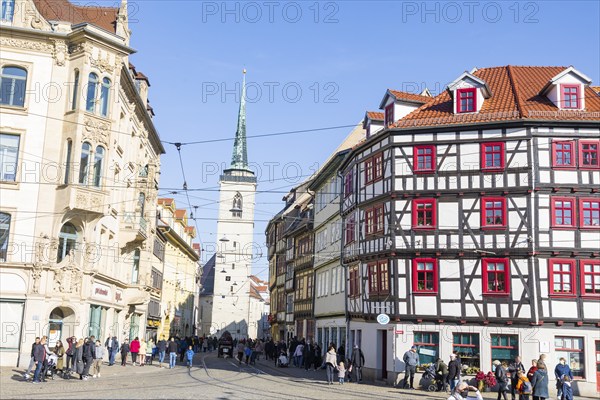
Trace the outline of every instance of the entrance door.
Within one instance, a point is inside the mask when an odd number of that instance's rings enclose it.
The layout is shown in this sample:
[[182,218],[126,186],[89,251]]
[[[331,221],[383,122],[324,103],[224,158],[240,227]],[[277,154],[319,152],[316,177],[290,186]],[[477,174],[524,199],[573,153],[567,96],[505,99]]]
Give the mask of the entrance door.
[[[68,330],[73,330],[74,326],[74,312],[68,308],[57,307],[49,314],[48,325],[48,347],[53,348],[58,340],[64,341],[63,336],[67,337],[73,334]],[[66,332],[62,332],[65,330],[65,323],[66,325]]]
[[388,351],[387,346],[387,330],[379,330],[381,339],[380,340],[381,346],[380,350],[381,358],[381,363],[380,367],[381,371],[381,379],[383,380],[387,380],[387,355]]

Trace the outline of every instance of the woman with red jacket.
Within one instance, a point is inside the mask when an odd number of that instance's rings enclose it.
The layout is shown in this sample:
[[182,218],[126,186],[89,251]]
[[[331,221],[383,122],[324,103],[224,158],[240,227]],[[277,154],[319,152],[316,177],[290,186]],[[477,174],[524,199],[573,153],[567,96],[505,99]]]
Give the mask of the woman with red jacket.
[[537,369],[537,364],[538,360],[533,359],[532,361],[532,365],[528,372],[527,373],[527,377],[531,382],[531,380],[533,377],[538,368]]
[[140,344],[139,339],[140,338],[136,337],[135,338],[130,344],[130,350],[132,357],[132,364],[135,366],[138,354],[140,349]]

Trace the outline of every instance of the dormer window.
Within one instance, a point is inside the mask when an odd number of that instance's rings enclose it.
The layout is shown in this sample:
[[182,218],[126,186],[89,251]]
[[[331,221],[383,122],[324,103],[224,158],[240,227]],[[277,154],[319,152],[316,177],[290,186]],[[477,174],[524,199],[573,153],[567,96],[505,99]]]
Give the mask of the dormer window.
[[456,108],[458,113],[476,112],[476,88],[466,88],[464,89],[457,89],[457,106]]
[[385,117],[384,126],[386,127],[393,123],[394,121],[394,103],[389,103],[385,108]]
[[579,94],[579,85],[561,85],[562,103],[562,109],[580,109]]

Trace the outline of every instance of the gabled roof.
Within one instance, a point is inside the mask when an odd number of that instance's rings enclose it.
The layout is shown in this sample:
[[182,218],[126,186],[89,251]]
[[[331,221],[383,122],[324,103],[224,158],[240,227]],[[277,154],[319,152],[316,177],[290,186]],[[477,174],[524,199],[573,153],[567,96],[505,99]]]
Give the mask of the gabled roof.
[[67,0],[33,0],[34,5],[43,18],[49,21],[63,21],[70,22],[74,25],[85,23],[94,25],[111,33],[115,33],[117,16],[119,9],[111,7],[87,7],[75,5]]
[[172,198],[159,198],[157,201],[158,204],[161,205],[167,206],[167,207],[172,205],[174,201],[174,199]]
[[588,86],[584,91],[586,112],[578,111],[561,111],[545,96],[539,94],[550,79],[566,69],[566,67],[504,66],[479,69],[473,73],[475,77],[484,81],[489,85],[493,95],[484,102],[481,109],[478,113],[454,114],[452,99],[448,91],[445,91],[395,123],[393,127],[400,128],[425,127],[435,127],[447,125],[459,125],[529,119],[542,120],[563,120],[600,121],[600,97]]
[[565,76],[571,73],[579,77],[586,85],[590,85],[592,81],[588,76],[576,70],[573,66],[569,66],[569,67],[565,69],[549,80],[544,87],[540,90],[540,94],[545,94],[552,85]]
[[421,104],[425,104],[432,99],[428,96],[401,91],[391,89],[387,89],[387,90],[380,104],[379,108],[382,109],[384,107],[388,97],[390,96],[394,97],[396,101],[406,102],[410,103]]
[[376,121],[384,121],[384,113],[382,112],[367,111],[365,117],[371,120]]
[[466,80],[471,80],[473,81],[482,87],[482,91],[485,98],[489,98],[492,94],[491,90],[486,81],[477,76],[472,74],[478,71],[474,69],[474,70],[470,72],[466,71],[462,74],[456,79],[448,85],[447,89],[452,91],[462,82]]

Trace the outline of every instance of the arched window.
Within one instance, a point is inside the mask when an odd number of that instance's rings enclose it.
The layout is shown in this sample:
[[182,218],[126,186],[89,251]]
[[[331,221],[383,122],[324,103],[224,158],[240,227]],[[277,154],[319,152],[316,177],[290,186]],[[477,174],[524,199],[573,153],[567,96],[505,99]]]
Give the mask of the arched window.
[[237,192],[234,197],[231,211],[234,218],[241,218],[242,216],[242,207],[243,205],[241,193]]
[[89,180],[89,169],[91,161],[91,145],[85,141],[82,146],[81,157],[80,161],[79,182],[81,184],[88,184]]
[[86,105],[86,111],[90,112],[94,112],[95,110],[96,99],[98,83],[98,76],[94,73],[90,73],[89,75],[87,92]]
[[140,249],[136,249],[134,253],[133,260],[132,277],[132,281],[131,279],[132,284],[136,284],[138,283],[139,275],[140,253]]
[[66,153],[65,172],[64,181],[65,185],[70,183],[71,162],[72,162],[71,158],[72,150],[72,140],[68,138],[67,143]]
[[14,11],[14,6],[15,0],[2,0],[1,20],[4,22],[11,22],[13,21]]
[[103,163],[105,152],[104,148],[100,146],[97,146],[95,151],[94,160],[94,175],[93,184],[96,188],[101,186],[103,167]]
[[10,225],[11,219],[11,215],[7,213],[0,212],[0,262],[5,262],[7,259],[7,251],[9,239]]
[[60,231],[59,238],[59,242],[57,256],[57,263],[60,263],[71,251],[76,249],[77,241],[77,232],[75,227],[70,223],[65,223],[62,227]]
[[145,209],[145,194],[141,192],[140,192],[138,200],[140,211],[140,215],[143,217]]
[[108,115],[109,101],[110,89],[111,83],[110,79],[105,77],[102,82],[100,94],[100,114],[105,117]]
[[79,94],[79,79],[80,75],[79,70],[76,69],[74,73],[74,77],[73,90],[72,97],[71,110],[75,110],[77,106],[77,102]]
[[12,66],[2,67],[0,74],[0,104],[19,107],[24,107],[25,94],[27,75],[27,71],[23,68]]

